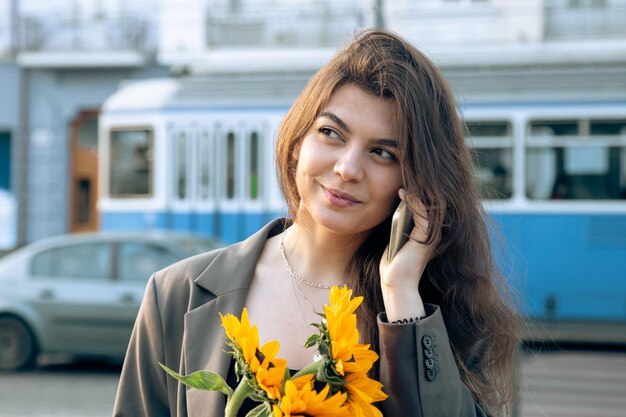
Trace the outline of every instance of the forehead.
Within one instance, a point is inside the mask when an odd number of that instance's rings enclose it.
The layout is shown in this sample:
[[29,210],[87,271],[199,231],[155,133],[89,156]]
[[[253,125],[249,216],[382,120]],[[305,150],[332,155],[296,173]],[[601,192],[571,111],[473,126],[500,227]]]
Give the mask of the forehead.
[[397,116],[395,100],[376,96],[353,84],[347,84],[336,90],[331,96],[329,101],[326,106],[322,108],[320,115],[324,113],[331,113],[339,118],[347,125],[350,130],[369,130],[377,136],[389,138],[396,137],[397,133],[395,127],[397,124]]

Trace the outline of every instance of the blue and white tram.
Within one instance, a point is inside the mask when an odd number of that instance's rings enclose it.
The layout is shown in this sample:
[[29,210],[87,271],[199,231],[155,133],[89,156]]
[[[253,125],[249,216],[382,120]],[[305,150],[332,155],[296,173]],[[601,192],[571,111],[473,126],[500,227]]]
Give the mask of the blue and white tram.
[[507,253],[500,256],[505,274],[514,281],[524,300],[523,308],[528,317],[536,319],[538,323],[527,328],[526,338],[626,343],[626,102],[601,104],[597,103],[512,104],[493,106],[468,106],[462,111],[469,131],[468,144],[472,147],[487,208],[500,225],[506,243]]
[[[492,213],[504,242],[496,237],[496,250],[504,272],[519,290],[525,314],[541,324],[528,327],[526,338],[626,342],[626,102],[596,102],[486,104],[468,103],[461,107],[477,168],[476,172],[488,212]],[[244,78],[233,85],[216,77],[203,80],[196,77],[135,82],[120,89],[105,103],[100,118],[100,188],[99,209],[103,229],[176,229],[216,236],[229,243],[249,236],[271,218],[285,215],[285,206],[275,176],[273,157],[274,138],[281,119],[309,76],[282,76],[248,85]]]
[[[196,80],[163,79],[138,82],[121,89],[107,100],[100,115],[101,157],[99,209],[102,229],[169,229],[190,231],[218,237],[225,242],[233,242],[248,236],[272,218],[286,215],[285,206],[276,179],[273,160],[273,145],[276,130],[290,103],[307,80],[294,81],[295,92],[284,99],[276,95],[263,101],[262,105],[246,98],[234,100],[230,94],[215,92],[220,86],[213,86],[210,99],[198,99],[202,85]],[[258,97],[268,97],[261,90]]]

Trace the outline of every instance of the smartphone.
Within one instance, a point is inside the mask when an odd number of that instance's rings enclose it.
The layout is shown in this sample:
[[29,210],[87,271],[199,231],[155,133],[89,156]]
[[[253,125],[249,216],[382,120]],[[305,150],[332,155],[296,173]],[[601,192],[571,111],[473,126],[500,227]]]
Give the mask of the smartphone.
[[387,258],[388,261],[391,261],[395,255],[407,241],[414,226],[413,218],[405,202],[401,201],[399,205],[393,214]]

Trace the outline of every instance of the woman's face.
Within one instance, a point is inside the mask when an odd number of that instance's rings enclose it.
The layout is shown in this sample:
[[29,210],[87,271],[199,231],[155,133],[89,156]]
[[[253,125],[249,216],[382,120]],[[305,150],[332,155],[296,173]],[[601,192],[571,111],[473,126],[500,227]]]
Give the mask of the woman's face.
[[398,198],[397,192],[401,185],[401,174],[397,144],[397,134],[394,127],[395,104],[390,100],[379,98],[349,83],[337,90],[292,155],[297,161],[296,184],[301,200],[298,215],[299,221],[305,222],[310,221],[326,229],[343,234],[350,234],[368,231],[386,219],[393,210]]

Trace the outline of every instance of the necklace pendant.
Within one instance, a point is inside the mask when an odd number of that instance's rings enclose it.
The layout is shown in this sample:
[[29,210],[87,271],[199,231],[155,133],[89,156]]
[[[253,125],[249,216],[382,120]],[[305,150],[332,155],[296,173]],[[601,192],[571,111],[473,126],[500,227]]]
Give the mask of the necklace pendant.
[[314,355],[313,360],[315,362],[319,362],[322,358],[322,356],[318,353]]

